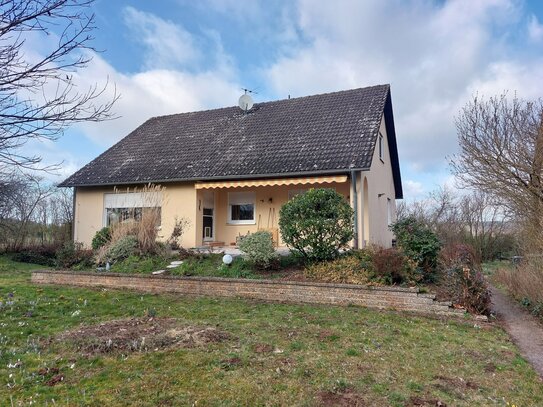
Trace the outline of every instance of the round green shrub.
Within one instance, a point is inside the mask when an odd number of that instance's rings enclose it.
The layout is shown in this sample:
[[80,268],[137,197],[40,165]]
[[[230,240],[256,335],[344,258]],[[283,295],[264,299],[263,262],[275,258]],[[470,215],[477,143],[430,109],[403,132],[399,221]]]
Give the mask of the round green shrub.
[[111,239],[111,231],[109,227],[103,227],[103,228],[96,232],[96,233],[92,240],[91,245],[91,246],[93,250],[97,250],[107,244]]
[[343,196],[331,189],[312,189],[305,193],[296,196],[284,205],[280,211],[279,225],[283,241],[294,251],[309,261],[318,261],[331,260],[337,258],[339,254],[339,250],[347,246],[354,234],[353,210]]
[[267,269],[273,266],[277,263],[278,257],[273,244],[272,234],[267,231],[259,231],[249,235],[242,240],[239,245],[240,250],[244,252],[244,259],[254,265],[256,268]]

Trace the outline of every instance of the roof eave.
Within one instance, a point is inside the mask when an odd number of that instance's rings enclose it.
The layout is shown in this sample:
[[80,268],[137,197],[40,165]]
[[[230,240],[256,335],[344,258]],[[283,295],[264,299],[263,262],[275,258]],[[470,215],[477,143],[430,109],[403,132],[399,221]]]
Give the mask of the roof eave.
[[308,171],[283,173],[261,174],[234,175],[228,176],[204,177],[206,178],[198,177],[167,179],[145,180],[143,181],[137,180],[118,182],[109,182],[88,184],[70,183],[68,179],[58,184],[57,187],[91,187],[108,186],[123,185],[168,183],[181,182],[201,182],[210,181],[233,180],[241,180],[273,178],[282,178],[302,176],[337,174],[350,174],[351,171],[367,171],[371,168],[354,168],[340,169],[335,169],[316,171]]

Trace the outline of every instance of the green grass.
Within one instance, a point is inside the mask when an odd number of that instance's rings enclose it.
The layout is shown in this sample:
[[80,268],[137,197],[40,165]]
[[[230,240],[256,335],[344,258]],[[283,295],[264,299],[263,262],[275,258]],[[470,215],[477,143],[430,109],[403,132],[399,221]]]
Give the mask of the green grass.
[[[438,399],[450,406],[503,405],[508,402],[518,405],[543,405],[542,385],[535,372],[520,356],[517,349],[499,327],[475,325],[467,322],[434,319],[391,312],[380,312],[357,307],[344,307],[274,304],[233,299],[189,298],[179,296],[143,294],[129,291],[102,290],[34,285],[30,283],[30,269],[43,267],[13,263],[0,257],[0,390],[0,405],[109,405],[155,406],[160,405],[236,406],[243,405],[319,405],[326,395],[356,397],[369,405],[404,406],[413,397],[429,400]],[[113,319],[144,316],[151,309],[160,317],[175,317],[194,325],[210,325],[230,333],[233,339],[201,348],[177,349],[135,354],[86,357],[61,344],[47,346],[47,339],[83,324],[92,324]],[[65,380],[53,387],[44,384],[48,378],[38,374],[40,368],[57,367]],[[264,344],[276,352],[257,352],[256,348]]]

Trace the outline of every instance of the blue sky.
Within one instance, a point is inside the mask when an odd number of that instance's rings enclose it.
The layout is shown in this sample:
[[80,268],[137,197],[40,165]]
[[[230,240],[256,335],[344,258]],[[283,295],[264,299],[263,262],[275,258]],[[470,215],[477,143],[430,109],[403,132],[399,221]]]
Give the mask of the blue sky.
[[257,89],[256,102],[387,83],[391,83],[404,191],[407,199],[420,198],[443,183],[453,185],[445,157],[456,151],[454,116],[476,92],[489,97],[509,90],[524,98],[543,97],[543,2],[514,0],[402,1],[322,1],[316,0],[278,1],[200,0],[123,1],[97,0],[93,7],[96,17],[95,47],[101,51],[78,77],[81,90],[94,83],[103,84],[108,77],[122,97],[113,109],[121,118],[110,122],[82,125],[72,128],[58,142],[27,146],[37,149],[47,163],[63,161],[63,168],[53,181],[59,181],[91,160],[149,118],[157,115],[234,105],[244,88]]

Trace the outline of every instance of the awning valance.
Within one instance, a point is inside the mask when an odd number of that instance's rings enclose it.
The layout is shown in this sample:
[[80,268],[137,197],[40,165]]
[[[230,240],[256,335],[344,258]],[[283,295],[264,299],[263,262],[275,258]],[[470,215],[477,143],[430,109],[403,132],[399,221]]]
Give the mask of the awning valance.
[[194,185],[196,189],[234,188],[251,187],[273,186],[294,185],[308,185],[315,184],[338,183],[347,182],[348,177],[345,175],[341,175],[337,176],[324,176],[314,177],[292,178],[251,180],[229,181],[207,182],[198,182]]

